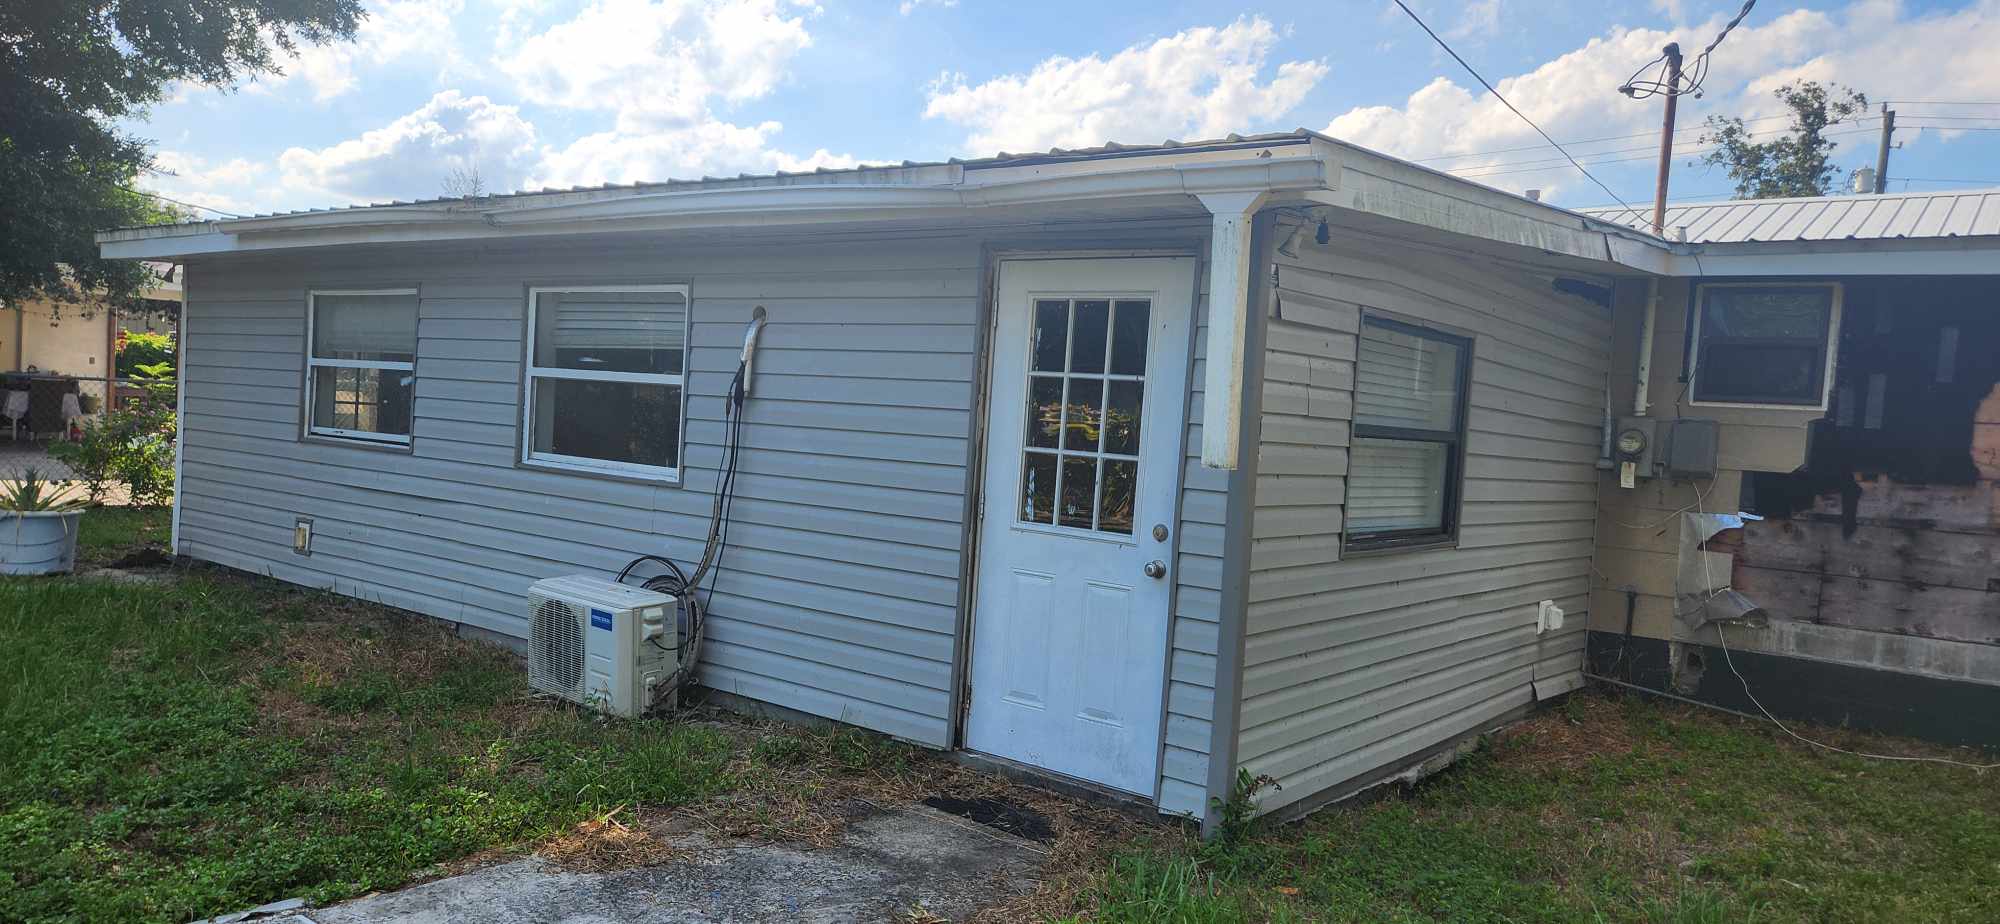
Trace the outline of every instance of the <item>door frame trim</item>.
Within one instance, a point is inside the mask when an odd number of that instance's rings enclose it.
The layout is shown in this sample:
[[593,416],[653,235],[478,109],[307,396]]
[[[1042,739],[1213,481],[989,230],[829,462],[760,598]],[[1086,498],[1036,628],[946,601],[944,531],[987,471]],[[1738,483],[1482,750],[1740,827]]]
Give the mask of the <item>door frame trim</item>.
[[[1202,236],[1173,235],[1147,247],[1111,248],[1080,246],[1067,248],[1026,242],[1015,244],[989,242],[982,247],[976,328],[972,405],[967,457],[952,675],[949,694],[949,749],[970,753],[964,740],[970,705],[972,637],[981,551],[981,510],[985,485],[985,462],[989,428],[999,276],[1003,263],[1098,259],[1188,258],[1195,260],[1194,289],[1191,293],[1185,359],[1189,379],[1185,389],[1191,390],[1196,341],[1200,323],[1202,284],[1207,272],[1207,244]],[[1157,736],[1156,768],[1163,766],[1166,738],[1167,702],[1171,685],[1172,617],[1178,604],[1179,584],[1177,579],[1169,586],[1167,647],[1161,652],[1164,665]],[[1172,536],[1167,552],[1177,571],[1180,548],[1187,432],[1184,418],[1179,437],[1180,456],[1174,468]],[[1143,797],[1158,805],[1161,774],[1156,770],[1150,794]],[[1052,779],[1067,781],[1073,779],[1054,771],[1042,770]]]

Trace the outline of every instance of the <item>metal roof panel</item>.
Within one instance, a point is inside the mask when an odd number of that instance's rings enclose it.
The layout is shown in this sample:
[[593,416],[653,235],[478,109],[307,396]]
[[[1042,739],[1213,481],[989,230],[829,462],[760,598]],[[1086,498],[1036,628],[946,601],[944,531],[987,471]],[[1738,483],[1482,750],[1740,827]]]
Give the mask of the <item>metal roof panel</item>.
[[[1805,240],[1927,238],[2000,235],[2000,188],[1953,191],[1683,203],[1668,203],[1668,228],[1686,228],[1689,242],[1763,242]],[[1643,230],[1650,230],[1650,214],[1620,206],[1575,209],[1583,214]]]

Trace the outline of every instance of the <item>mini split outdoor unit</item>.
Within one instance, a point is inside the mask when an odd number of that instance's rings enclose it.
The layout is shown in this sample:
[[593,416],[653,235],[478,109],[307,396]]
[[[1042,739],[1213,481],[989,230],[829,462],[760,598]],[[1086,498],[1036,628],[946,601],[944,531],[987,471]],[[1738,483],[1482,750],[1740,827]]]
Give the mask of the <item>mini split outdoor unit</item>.
[[589,576],[568,576],[537,581],[527,592],[526,607],[530,623],[530,675],[533,688],[615,715],[631,717],[645,713],[652,704],[656,687],[671,680],[677,666],[677,599],[670,595]]

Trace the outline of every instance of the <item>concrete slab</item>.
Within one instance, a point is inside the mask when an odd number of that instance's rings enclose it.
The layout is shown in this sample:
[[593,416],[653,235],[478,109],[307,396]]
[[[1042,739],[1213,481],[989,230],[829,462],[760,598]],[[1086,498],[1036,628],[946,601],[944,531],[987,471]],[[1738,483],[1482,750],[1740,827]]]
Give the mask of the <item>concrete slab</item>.
[[977,909],[1032,889],[1045,852],[1030,842],[920,806],[886,809],[850,825],[840,846],[817,851],[777,845],[720,845],[697,850],[692,859],[651,867],[588,874],[561,871],[538,857],[515,861],[403,890],[294,914],[313,924],[496,924],[528,921],[564,924],[674,924],[775,921],[838,924],[892,920],[919,906],[942,919],[961,919]]

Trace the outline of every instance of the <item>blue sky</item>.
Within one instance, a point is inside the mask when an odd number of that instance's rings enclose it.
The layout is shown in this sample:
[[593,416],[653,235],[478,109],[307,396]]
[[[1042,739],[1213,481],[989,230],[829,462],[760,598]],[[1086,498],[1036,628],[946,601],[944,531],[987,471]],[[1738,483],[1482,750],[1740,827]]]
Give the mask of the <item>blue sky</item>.
[[[1308,127],[1512,190],[1535,187],[1563,205],[1603,204],[1609,197],[1546,149],[1518,150],[1541,140],[1481,89],[1391,4],[1377,0],[1260,6],[1177,0],[1082,2],[949,0],[367,0],[372,15],[355,42],[308,50],[285,70],[228,93],[184,87],[128,129],[154,141],[164,172],[143,182],[161,194],[236,213],[438,196],[446,173],[476,164],[490,191],[793,169],[1263,131]],[[2000,128],[2000,2],[1762,2],[1717,51],[1703,98],[1683,100],[1681,149],[1697,150],[1703,115],[1774,116],[1771,89],[1797,77],[1838,81],[1895,103],[1901,127],[1891,172],[1920,190],[2000,183],[2000,131],[1946,130]],[[1566,143],[1623,199],[1649,199],[1659,103],[1627,101],[1614,88],[1670,39],[1692,50],[1708,43],[1739,1],[1643,0],[1622,3],[1423,0],[1410,4],[1523,110]],[[1874,161],[1876,120],[1836,129],[1842,170]],[[1726,196],[1727,177],[1677,159],[1675,198]]]

